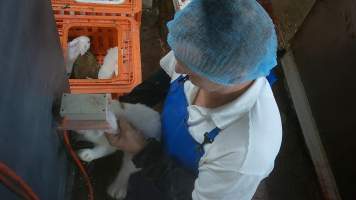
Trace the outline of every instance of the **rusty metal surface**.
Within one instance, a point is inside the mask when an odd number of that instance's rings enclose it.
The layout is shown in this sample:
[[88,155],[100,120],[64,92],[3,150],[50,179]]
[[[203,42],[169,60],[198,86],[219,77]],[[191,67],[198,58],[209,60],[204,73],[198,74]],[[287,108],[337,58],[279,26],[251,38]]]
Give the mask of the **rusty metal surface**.
[[274,16],[276,17],[277,23],[278,31],[280,35],[279,41],[282,48],[288,48],[291,40],[294,36],[300,27],[312,8],[316,1],[317,0],[297,0],[299,1],[291,0],[271,0],[273,9]]
[[356,108],[354,96],[356,89],[354,78],[356,71],[356,1],[352,0],[340,0],[338,1],[328,0],[318,1],[294,39],[292,47],[298,68],[307,96],[332,168],[342,197],[344,199],[354,199],[356,195],[356,181],[356,161],[354,158],[356,136],[355,132],[356,128]]
[[292,52],[288,51],[281,60],[284,73],[286,80],[297,116],[302,130],[303,138],[307,148],[308,152],[313,163],[314,167],[324,199],[340,200],[341,199],[335,179],[324,147],[321,140],[319,131],[315,122],[305,90],[299,74],[297,66]]

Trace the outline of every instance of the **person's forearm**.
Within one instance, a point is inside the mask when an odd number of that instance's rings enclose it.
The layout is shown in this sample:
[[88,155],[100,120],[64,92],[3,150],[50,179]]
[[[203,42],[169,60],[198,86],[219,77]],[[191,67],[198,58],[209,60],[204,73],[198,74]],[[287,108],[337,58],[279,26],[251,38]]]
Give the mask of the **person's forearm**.
[[134,103],[139,103],[152,107],[159,103],[159,102],[164,100],[166,96],[170,86],[170,80],[171,80],[168,74],[161,68],[160,68],[146,80],[134,88],[132,92],[126,95],[120,97],[119,99],[121,102]]

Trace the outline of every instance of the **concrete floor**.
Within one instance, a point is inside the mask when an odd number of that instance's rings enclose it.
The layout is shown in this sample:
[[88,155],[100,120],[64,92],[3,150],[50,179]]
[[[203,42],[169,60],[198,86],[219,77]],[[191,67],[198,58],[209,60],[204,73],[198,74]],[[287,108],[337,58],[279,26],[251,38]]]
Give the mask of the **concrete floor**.
[[[267,179],[262,182],[254,198],[256,200],[321,200],[321,194],[312,164],[305,147],[299,125],[285,86],[282,74],[277,69],[277,75],[279,79],[273,88],[274,93],[281,113],[283,124],[283,141],[280,153],[276,160],[275,169]],[[157,13],[146,9],[143,14],[141,33],[141,49],[143,77],[145,78],[159,67],[159,60],[164,53],[161,47],[159,33],[157,26]],[[120,152],[113,155],[100,159],[92,163],[88,166],[90,175],[94,185],[97,200],[111,199],[106,194],[106,188],[115,176],[120,165]],[[84,182],[77,176],[72,199],[78,200],[87,199]]]

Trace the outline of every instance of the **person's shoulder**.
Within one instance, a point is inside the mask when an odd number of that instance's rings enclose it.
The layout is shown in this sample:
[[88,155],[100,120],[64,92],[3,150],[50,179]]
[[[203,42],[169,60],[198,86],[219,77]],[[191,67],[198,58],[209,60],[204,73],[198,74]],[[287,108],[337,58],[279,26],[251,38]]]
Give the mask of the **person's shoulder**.
[[282,138],[282,127],[280,115],[279,110],[270,87],[267,83],[261,91],[259,96],[255,104],[252,108],[248,113],[248,121],[249,126],[248,131],[249,142],[247,151],[245,159],[240,171],[244,173],[256,174],[260,174],[264,173],[268,174],[273,168],[275,159],[280,149]]
[[[275,159],[279,151],[281,141],[282,129],[280,117],[278,109],[271,90],[268,83],[261,90],[256,102],[246,113],[237,120],[230,124],[224,129],[221,132],[212,145],[208,148],[209,160],[223,162],[226,167],[232,170],[235,170],[240,173],[246,174],[263,175],[268,174],[273,167]],[[220,158],[225,158],[227,154],[229,158],[226,162]]]
[[269,152],[273,151],[276,154],[279,150],[282,137],[282,126],[280,114],[279,110],[272,91],[270,86],[266,80],[267,84],[263,87],[257,100],[255,104],[249,112],[249,131],[250,139],[256,142],[256,143],[262,151],[269,149]]

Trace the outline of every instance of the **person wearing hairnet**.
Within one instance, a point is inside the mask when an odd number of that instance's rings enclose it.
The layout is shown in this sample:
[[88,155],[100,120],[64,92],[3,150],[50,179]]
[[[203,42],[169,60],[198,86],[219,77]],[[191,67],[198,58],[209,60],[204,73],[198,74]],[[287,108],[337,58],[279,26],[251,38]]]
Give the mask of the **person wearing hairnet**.
[[[143,169],[131,177],[126,199],[144,199],[247,200],[252,198],[260,182],[269,175],[273,168],[275,159],[280,149],[282,129],[279,111],[269,84],[266,77],[276,64],[277,41],[274,26],[271,19],[262,7],[254,0],[193,0],[168,23],[168,43],[172,50],[160,62],[162,70],[156,79],[148,80],[145,84],[158,88],[149,94],[152,99],[166,96],[162,116],[162,140],[159,142],[153,139],[146,140],[135,128],[124,120],[120,120],[120,134],[115,136],[107,135],[109,142],[116,148],[133,153],[135,166]],[[132,96],[141,92],[151,92],[147,87],[140,86],[133,91]],[[146,105],[153,105],[155,101],[147,100]],[[164,86],[163,82],[170,82],[170,87]]]

